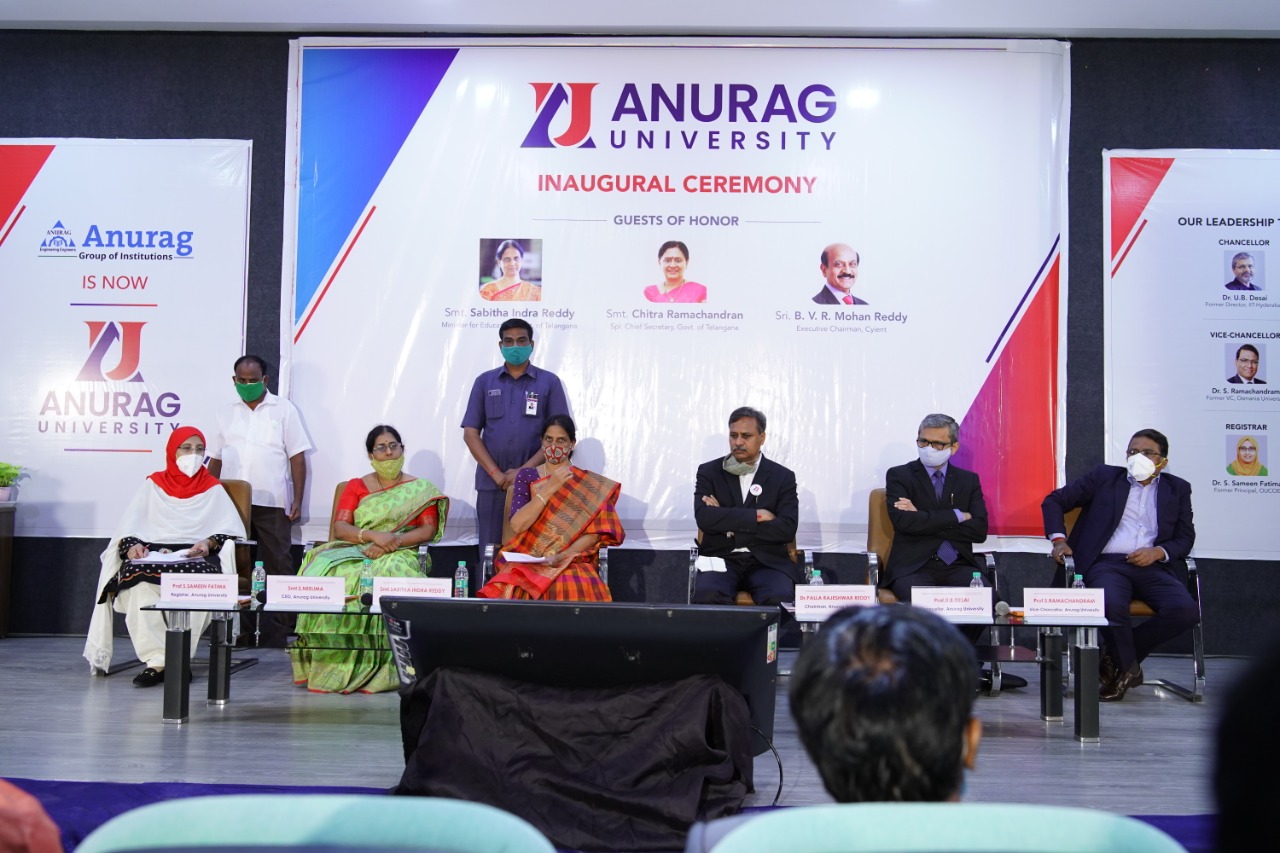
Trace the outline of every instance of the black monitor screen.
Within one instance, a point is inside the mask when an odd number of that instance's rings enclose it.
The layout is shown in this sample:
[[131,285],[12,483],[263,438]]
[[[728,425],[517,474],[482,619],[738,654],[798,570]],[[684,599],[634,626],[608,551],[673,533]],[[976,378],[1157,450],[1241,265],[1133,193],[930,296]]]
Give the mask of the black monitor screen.
[[[701,674],[716,675],[747,698],[752,724],[772,740],[777,680],[777,634],[780,610],[768,607],[511,601],[478,599],[420,599],[383,596],[382,608],[402,684],[412,684],[439,667],[462,667],[547,685],[566,687],[606,687],[670,681]],[[768,748],[760,742],[756,755]]]

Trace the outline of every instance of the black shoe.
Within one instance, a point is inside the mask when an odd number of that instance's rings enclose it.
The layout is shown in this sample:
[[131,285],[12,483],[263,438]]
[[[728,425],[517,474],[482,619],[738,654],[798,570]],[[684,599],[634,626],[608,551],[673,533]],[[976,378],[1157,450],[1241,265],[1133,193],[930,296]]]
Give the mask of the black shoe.
[[1129,689],[1141,683],[1141,674],[1127,671],[1111,685],[1102,687],[1098,699],[1103,702],[1121,701]]
[[164,674],[163,670],[157,670],[148,666],[142,672],[135,676],[132,682],[135,687],[152,687],[163,682],[164,678]]
[[1114,685],[1119,675],[1119,671],[1118,666],[1113,658],[1109,655],[1103,655],[1100,659],[1099,672],[1100,686],[1105,689],[1114,689]]
[[[1005,672],[1001,672],[1001,689],[1016,689],[1028,687],[1028,682],[1025,678]],[[985,669],[979,673],[979,689],[982,691],[990,691],[992,687],[992,674],[990,670]]]

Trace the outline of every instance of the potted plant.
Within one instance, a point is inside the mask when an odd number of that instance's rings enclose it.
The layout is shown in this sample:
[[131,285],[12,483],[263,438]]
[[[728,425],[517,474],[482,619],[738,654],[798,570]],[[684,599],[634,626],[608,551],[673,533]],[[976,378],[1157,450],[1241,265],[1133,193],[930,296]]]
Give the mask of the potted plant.
[[8,463],[0,462],[0,502],[13,500],[17,497],[13,494],[13,488],[14,484],[19,477],[22,471],[21,467]]

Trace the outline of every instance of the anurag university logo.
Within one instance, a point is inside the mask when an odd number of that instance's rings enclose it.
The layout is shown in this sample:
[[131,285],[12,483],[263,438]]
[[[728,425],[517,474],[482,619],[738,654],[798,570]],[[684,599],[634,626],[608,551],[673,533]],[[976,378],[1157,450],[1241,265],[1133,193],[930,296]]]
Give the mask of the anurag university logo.
[[[90,352],[75,381],[119,381],[140,382],[144,381],[139,369],[141,352],[141,331],[146,322],[134,321],[85,321],[89,328]],[[119,355],[114,367],[104,371],[104,364],[109,354],[119,343]]]
[[59,219],[47,230],[39,248],[39,254],[43,257],[63,257],[76,255],[76,245],[72,237],[71,230],[65,227]]
[[[521,147],[528,148],[595,148],[595,143],[591,137],[592,91],[599,83],[557,83],[533,82],[535,97],[535,119]],[[550,134],[550,124],[567,104],[569,111],[569,122],[566,131],[553,138]]]

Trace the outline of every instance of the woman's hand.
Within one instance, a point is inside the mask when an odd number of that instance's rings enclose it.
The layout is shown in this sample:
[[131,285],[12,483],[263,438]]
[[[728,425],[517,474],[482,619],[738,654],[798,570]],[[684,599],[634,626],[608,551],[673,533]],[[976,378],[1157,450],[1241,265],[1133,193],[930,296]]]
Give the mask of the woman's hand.
[[202,558],[210,555],[210,543],[208,539],[204,539],[197,542],[188,549],[188,555],[194,558]]
[[552,466],[547,478],[552,490],[558,489],[564,485],[572,476],[572,470],[571,465],[567,464]]
[[368,559],[376,559],[389,553],[391,553],[391,549],[386,549],[375,543],[370,543],[361,550]]
[[574,555],[568,551],[557,554],[546,555],[546,564],[557,569],[562,569],[568,565],[572,560]]
[[147,545],[142,543],[137,543],[129,548],[127,555],[128,559],[135,560],[145,558],[149,553],[149,549]]
[[396,534],[386,532],[365,530],[365,539],[367,543],[375,544],[380,548],[382,553],[388,553],[396,549],[398,538]]

